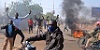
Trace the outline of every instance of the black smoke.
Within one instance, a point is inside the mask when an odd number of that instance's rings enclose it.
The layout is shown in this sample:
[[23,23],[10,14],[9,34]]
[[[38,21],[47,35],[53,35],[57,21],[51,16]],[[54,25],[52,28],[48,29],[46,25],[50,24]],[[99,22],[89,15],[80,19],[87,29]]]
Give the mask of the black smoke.
[[[81,9],[83,4],[81,0],[63,0],[63,12],[66,16],[66,20],[65,20],[67,25],[70,27],[71,25],[74,25],[79,22],[78,19],[79,12]],[[70,28],[70,29],[71,29],[72,28]]]
[[61,11],[65,14],[63,15],[66,15],[65,23],[68,25],[69,29],[74,30],[78,28],[76,25],[78,22],[79,24],[78,14],[79,16],[79,11],[81,10],[83,3],[81,0],[63,0],[63,4],[62,9],[64,11]]

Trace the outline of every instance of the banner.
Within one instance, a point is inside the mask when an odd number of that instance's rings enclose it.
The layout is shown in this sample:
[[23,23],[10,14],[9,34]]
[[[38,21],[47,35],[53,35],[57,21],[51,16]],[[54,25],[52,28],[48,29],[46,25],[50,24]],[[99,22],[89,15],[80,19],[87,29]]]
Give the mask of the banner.
[[92,7],[92,17],[100,17],[100,7]]

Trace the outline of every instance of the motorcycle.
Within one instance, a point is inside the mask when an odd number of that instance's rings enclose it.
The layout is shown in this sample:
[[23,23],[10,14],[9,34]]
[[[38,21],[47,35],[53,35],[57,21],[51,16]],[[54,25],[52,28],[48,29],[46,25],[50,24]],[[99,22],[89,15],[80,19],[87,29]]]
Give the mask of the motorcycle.
[[[88,38],[90,38],[92,36],[86,32],[84,32],[84,36],[80,38],[79,37],[78,43],[79,47],[83,49],[84,49],[85,46],[87,42]],[[92,50],[100,50],[100,40],[96,40],[96,41],[91,43],[91,45],[87,48],[85,50],[89,49]]]
[[31,43],[27,41],[23,42],[22,43],[22,47],[19,49],[17,50],[36,50],[36,47],[31,45]]

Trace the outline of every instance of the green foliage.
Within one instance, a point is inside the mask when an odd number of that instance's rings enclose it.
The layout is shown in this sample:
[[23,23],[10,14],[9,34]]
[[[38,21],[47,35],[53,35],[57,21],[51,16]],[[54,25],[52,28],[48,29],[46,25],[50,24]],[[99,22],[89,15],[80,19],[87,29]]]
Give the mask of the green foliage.
[[32,12],[33,13],[29,16],[33,18],[36,13],[38,16],[42,16],[40,15],[43,14],[43,8],[38,4],[31,4],[32,2],[32,0],[22,0],[22,2],[12,2],[12,4],[8,7],[10,8],[9,11],[10,16],[14,16],[15,13],[18,12],[20,16],[25,16],[28,12],[29,14],[30,9]]
[[55,17],[51,12],[47,12],[45,16],[47,16],[45,18],[49,19],[47,20],[56,19],[56,15]]

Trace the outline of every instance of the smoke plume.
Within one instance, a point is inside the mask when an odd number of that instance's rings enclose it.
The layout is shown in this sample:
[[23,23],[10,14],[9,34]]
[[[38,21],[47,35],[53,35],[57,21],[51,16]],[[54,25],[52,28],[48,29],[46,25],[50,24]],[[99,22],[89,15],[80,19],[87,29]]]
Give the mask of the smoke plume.
[[70,30],[75,29],[73,30],[77,29],[77,28],[76,24],[79,22],[78,18],[79,12],[81,9],[83,4],[81,0],[63,0],[63,6],[62,7],[64,15],[66,15],[65,23],[68,25],[69,29],[72,29]]

